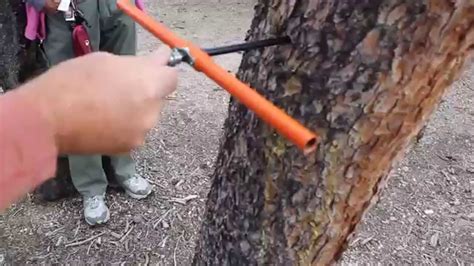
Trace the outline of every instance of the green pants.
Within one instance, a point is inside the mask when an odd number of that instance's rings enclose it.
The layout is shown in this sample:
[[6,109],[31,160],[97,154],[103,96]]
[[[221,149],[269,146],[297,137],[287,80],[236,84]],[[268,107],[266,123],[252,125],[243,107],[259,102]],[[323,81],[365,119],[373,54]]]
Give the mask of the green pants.
[[[127,16],[121,12],[116,7],[116,0],[84,0],[78,1],[78,7],[83,13],[89,25],[88,32],[90,37],[91,45],[94,51],[100,50],[120,55],[132,55],[136,54],[136,30],[134,22]],[[89,156],[69,155],[70,168],[72,180],[77,190],[84,196],[92,196],[104,194],[107,187],[107,179],[102,167],[101,155]],[[47,37],[43,44],[44,51],[50,66],[52,66],[74,57],[70,25],[65,21],[64,14],[61,12],[53,15],[48,15],[46,20],[47,26]],[[135,174],[135,164],[130,155],[127,154],[118,156],[111,156],[111,161],[119,182],[128,178]]]

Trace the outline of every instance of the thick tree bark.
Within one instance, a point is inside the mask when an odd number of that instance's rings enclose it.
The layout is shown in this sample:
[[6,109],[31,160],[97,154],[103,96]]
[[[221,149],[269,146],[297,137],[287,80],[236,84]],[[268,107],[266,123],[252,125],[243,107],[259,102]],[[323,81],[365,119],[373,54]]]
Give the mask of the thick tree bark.
[[37,43],[29,41],[24,37],[24,30],[26,23],[25,5],[22,0],[4,0],[0,2],[0,86],[5,91],[10,90],[16,87],[20,84],[34,77],[42,72],[46,69],[46,62],[39,53]]
[[256,7],[256,12],[248,39],[259,39],[272,36],[290,35],[294,46],[284,46],[245,53],[238,76],[322,136],[316,153],[306,157],[235,100],[231,100],[224,138],[219,154],[207,205],[207,211],[197,247],[194,263],[198,265],[320,265],[329,264],[340,257],[350,236],[368,208],[377,198],[395,161],[402,155],[411,138],[415,136],[459,73],[474,45],[474,0],[347,0],[331,1],[309,0],[260,0]]
[[15,9],[11,7],[10,1],[0,1],[0,73],[0,87],[4,90],[10,89],[18,82],[19,62],[18,55],[21,51],[20,47],[17,21]]

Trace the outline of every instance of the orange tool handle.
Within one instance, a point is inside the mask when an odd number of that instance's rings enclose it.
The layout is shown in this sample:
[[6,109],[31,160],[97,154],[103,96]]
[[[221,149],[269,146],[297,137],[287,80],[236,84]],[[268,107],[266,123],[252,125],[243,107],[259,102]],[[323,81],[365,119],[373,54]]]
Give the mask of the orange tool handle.
[[120,9],[151,33],[172,48],[188,48],[191,55],[194,61],[194,68],[199,71],[204,73],[222,87],[266,122],[275,128],[279,133],[287,138],[306,153],[310,153],[316,149],[317,141],[317,135],[311,131],[270,102],[257,92],[215,63],[211,57],[204,51],[192,43],[180,38],[162,24],[156,21],[150,16],[143,12],[127,0],[120,0],[117,4]]

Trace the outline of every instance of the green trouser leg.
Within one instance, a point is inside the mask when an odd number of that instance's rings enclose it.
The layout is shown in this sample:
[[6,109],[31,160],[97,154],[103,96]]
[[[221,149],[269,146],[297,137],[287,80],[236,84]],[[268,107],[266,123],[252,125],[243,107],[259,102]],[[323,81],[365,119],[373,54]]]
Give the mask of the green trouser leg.
[[[136,55],[136,27],[134,21],[116,8],[116,0],[98,0],[100,23],[100,50],[119,55]],[[136,173],[135,163],[129,153],[117,156],[111,156],[111,162],[118,180],[120,182],[129,178]]]
[[[107,186],[107,180],[103,169],[100,155],[90,156],[80,156],[70,155],[69,160],[72,181],[77,190],[84,196],[90,196],[104,194]],[[63,12],[47,16],[47,37],[43,43],[43,47],[50,66],[53,66],[64,61],[75,57],[73,49],[71,30],[70,25],[65,21]],[[97,1],[84,1],[77,6],[83,13],[90,26],[88,29],[91,45],[94,51],[99,50],[100,40],[100,22]]]
[[126,15],[116,7],[116,0],[111,0],[103,1],[99,0],[100,31],[100,50],[119,55],[136,55],[137,46],[136,25],[132,19]]

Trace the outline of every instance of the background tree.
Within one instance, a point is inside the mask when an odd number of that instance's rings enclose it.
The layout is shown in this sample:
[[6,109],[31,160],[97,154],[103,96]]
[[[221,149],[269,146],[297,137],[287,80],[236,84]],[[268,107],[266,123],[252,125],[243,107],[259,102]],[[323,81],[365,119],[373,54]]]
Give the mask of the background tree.
[[38,43],[27,40],[24,36],[24,29],[26,25],[25,3],[21,0],[6,0],[0,2],[0,66],[0,86],[4,90],[11,90],[27,80],[36,76],[46,69],[46,62],[42,56],[41,52],[38,48]]
[[12,88],[18,82],[19,62],[18,56],[21,51],[20,47],[16,13],[16,9],[12,8],[10,1],[1,1],[0,4],[0,26],[0,48],[0,87],[4,90]]
[[356,226],[369,206],[375,202],[394,163],[401,155],[433,111],[451,83],[459,74],[474,46],[474,2],[470,0],[348,0],[331,1],[307,0],[260,0],[255,9],[255,16],[247,38],[252,40],[276,36],[289,35],[294,44],[245,53],[238,76],[320,135],[321,141],[317,152],[307,157],[287,142],[242,105],[232,99],[229,108],[229,116],[225,123],[225,136],[220,148],[204,221],[194,261],[197,265],[255,265],[328,264],[339,258]]

